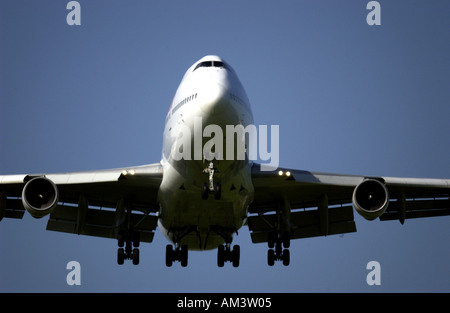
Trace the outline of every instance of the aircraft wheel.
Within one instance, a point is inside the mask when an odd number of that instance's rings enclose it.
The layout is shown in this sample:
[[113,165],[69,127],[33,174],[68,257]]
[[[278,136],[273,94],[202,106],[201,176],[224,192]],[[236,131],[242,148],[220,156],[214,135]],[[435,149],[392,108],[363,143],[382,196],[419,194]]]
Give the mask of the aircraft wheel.
[[173,246],[170,244],[169,243],[166,247],[166,265],[167,267],[171,267],[173,263]]
[[283,260],[283,264],[284,266],[288,266],[290,263],[290,251],[288,249],[284,249],[283,252],[282,258]]
[[233,267],[237,267],[239,266],[240,258],[240,247],[239,245],[235,245],[233,248],[232,253],[232,261]]
[[125,255],[124,248],[119,248],[117,252],[117,262],[119,265],[123,265],[124,263]]
[[225,246],[223,245],[219,245],[218,248],[217,261],[218,267],[222,267],[224,266],[225,258]]
[[139,249],[135,248],[134,250],[133,248],[132,257],[132,261],[134,265],[138,265],[139,263],[140,256],[139,253],[140,255]]
[[188,246],[186,245],[182,245],[181,248],[180,253],[180,257],[181,265],[182,267],[186,267],[188,263]]
[[273,266],[275,262],[275,251],[273,249],[269,249],[268,252],[268,264],[269,266]]

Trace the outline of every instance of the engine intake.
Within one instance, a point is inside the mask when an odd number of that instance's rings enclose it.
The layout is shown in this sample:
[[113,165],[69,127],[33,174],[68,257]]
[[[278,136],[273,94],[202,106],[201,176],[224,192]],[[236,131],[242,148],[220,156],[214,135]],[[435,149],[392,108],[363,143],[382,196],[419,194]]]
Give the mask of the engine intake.
[[24,187],[22,193],[22,201],[23,205],[28,212],[35,218],[40,218],[50,213],[57,207],[59,193],[57,187],[50,179],[43,177],[36,177],[27,182]]
[[384,213],[388,206],[389,202],[389,196],[388,191],[384,184],[380,181],[375,179],[366,179],[355,187],[352,198],[353,204],[357,212],[367,220],[373,220],[380,216]]

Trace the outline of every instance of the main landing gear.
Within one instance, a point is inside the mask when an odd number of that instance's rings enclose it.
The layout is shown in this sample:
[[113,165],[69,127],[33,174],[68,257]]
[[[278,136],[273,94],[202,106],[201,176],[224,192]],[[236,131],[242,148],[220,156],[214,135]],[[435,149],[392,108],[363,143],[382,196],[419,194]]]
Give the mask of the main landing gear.
[[[225,262],[231,262],[234,267],[238,267],[240,259],[240,245],[234,245],[232,250],[230,242],[227,244],[218,246],[217,263],[219,267],[223,267]],[[188,264],[188,246],[176,244],[175,247],[169,243],[166,247],[166,266],[171,267],[175,261],[180,262],[182,267],[186,267]]]
[[140,233],[137,231],[131,231],[123,230],[119,231],[118,238],[118,245],[119,247],[117,253],[117,263],[120,265],[124,264],[124,259],[131,259],[134,265],[139,265],[139,250],[138,248],[140,244]]
[[234,245],[232,250],[231,247],[231,243],[226,243],[228,244],[218,246],[217,263],[219,267],[223,267],[225,262],[232,262],[233,267],[237,267],[239,266],[240,256],[240,246],[238,245]]
[[182,245],[176,244],[174,249],[173,245],[169,244],[166,247],[166,265],[167,267],[171,267],[174,261],[178,261],[180,262],[182,267],[186,267],[188,263],[188,246],[186,245]]
[[290,263],[290,252],[288,248],[290,247],[290,236],[289,232],[285,232],[281,234],[274,232],[269,233],[268,244],[269,248],[268,253],[268,258],[267,258],[269,266],[273,266],[276,261],[282,261],[284,266],[288,266]]
[[237,230],[224,229],[217,227],[213,230],[225,240],[225,244],[218,246],[217,257],[217,263],[218,267],[223,267],[225,262],[231,262],[234,267],[239,267],[240,257],[240,246],[238,245],[231,246],[232,240],[233,240],[232,235],[233,231],[237,233]]
[[208,199],[208,195],[211,194],[209,193],[214,194],[214,198],[217,200],[221,199],[221,184],[217,182],[214,182],[214,173],[218,171],[213,161],[210,161],[207,168],[202,171],[206,173],[207,173],[209,177],[208,182],[203,182],[201,186],[201,196],[204,200]]
[[[223,238],[224,238],[225,244],[218,246],[217,259],[217,263],[219,267],[223,267],[226,262],[231,262],[234,267],[238,267],[240,259],[240,246],[238,245],[231,246],[232,238],[232,234],[235,230],[224,229],[217,227],[212,226],[212,230]],[[166,266],[171,267],[175,261],[180,262],[182,267],[186,267],[188,264],[188,245],[181,245],[180,243],[183,237],[190,232],[192,228],[187,228],[185,229],[174,232],[174,239],[175,245],[168,244],[166,247]]]

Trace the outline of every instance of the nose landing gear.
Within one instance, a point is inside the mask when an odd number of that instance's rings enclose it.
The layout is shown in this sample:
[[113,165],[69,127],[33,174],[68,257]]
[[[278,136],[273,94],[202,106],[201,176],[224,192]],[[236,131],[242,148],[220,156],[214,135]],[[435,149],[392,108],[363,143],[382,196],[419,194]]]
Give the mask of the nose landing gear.
[[214,198],[217,200],[221,200],[221,184],[217,182],[214,182],[214,173],[218,172],[217,168],[215,167],[215,163],[212,161],[210,161],[207,168],[202,171],[206,173],[207,173],[209,177],[208,182],[206,182],[202,183],[201,190],[201,196],[205,201],[210,193],[214,194]]

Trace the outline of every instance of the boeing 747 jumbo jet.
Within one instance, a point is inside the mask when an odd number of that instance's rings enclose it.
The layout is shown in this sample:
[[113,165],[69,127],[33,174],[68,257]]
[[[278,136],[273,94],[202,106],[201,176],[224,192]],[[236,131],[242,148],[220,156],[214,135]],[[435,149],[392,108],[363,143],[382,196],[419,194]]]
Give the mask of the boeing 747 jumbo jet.
[[[203,250],[218,249],[217,262],[221,268],[227,261],[237,268],[240,261],[240,247],[232,244],[233,235],[243,226],[249,227],[252,243],[268,243],[267,261],[270,266],[280,260],[285,266],[290,264],[290,240],[295,239],[356,232],[352,207],[367,220],[398,220],[403,224],[405,219],[412,218],[450,215],[450,179],[399,178],[328,174],[278,167],[277,127],[271,127],[269,136],[267,127],[254,126],[249,100],[234,70],[218,56],[206,56],[191,66],[184,75],[167,114],[165,123],[161,161],[153,164],[105,170],[66,173],[10,175],[0,176],[0,218],[22,218],[26,209],[35,219],[49,215],[47,230],[117,239],[118,243],[117,263],[122,265],[127,258],[139,264],[139,242],[152,242],[157,226],[171,243],[166,247],[166,265],[170,266],[178,260],[184,268],[188,263],[188,250]],[[266,141],[270,137],[270,154]],[[259,150],[260,161],[256,157]]]

